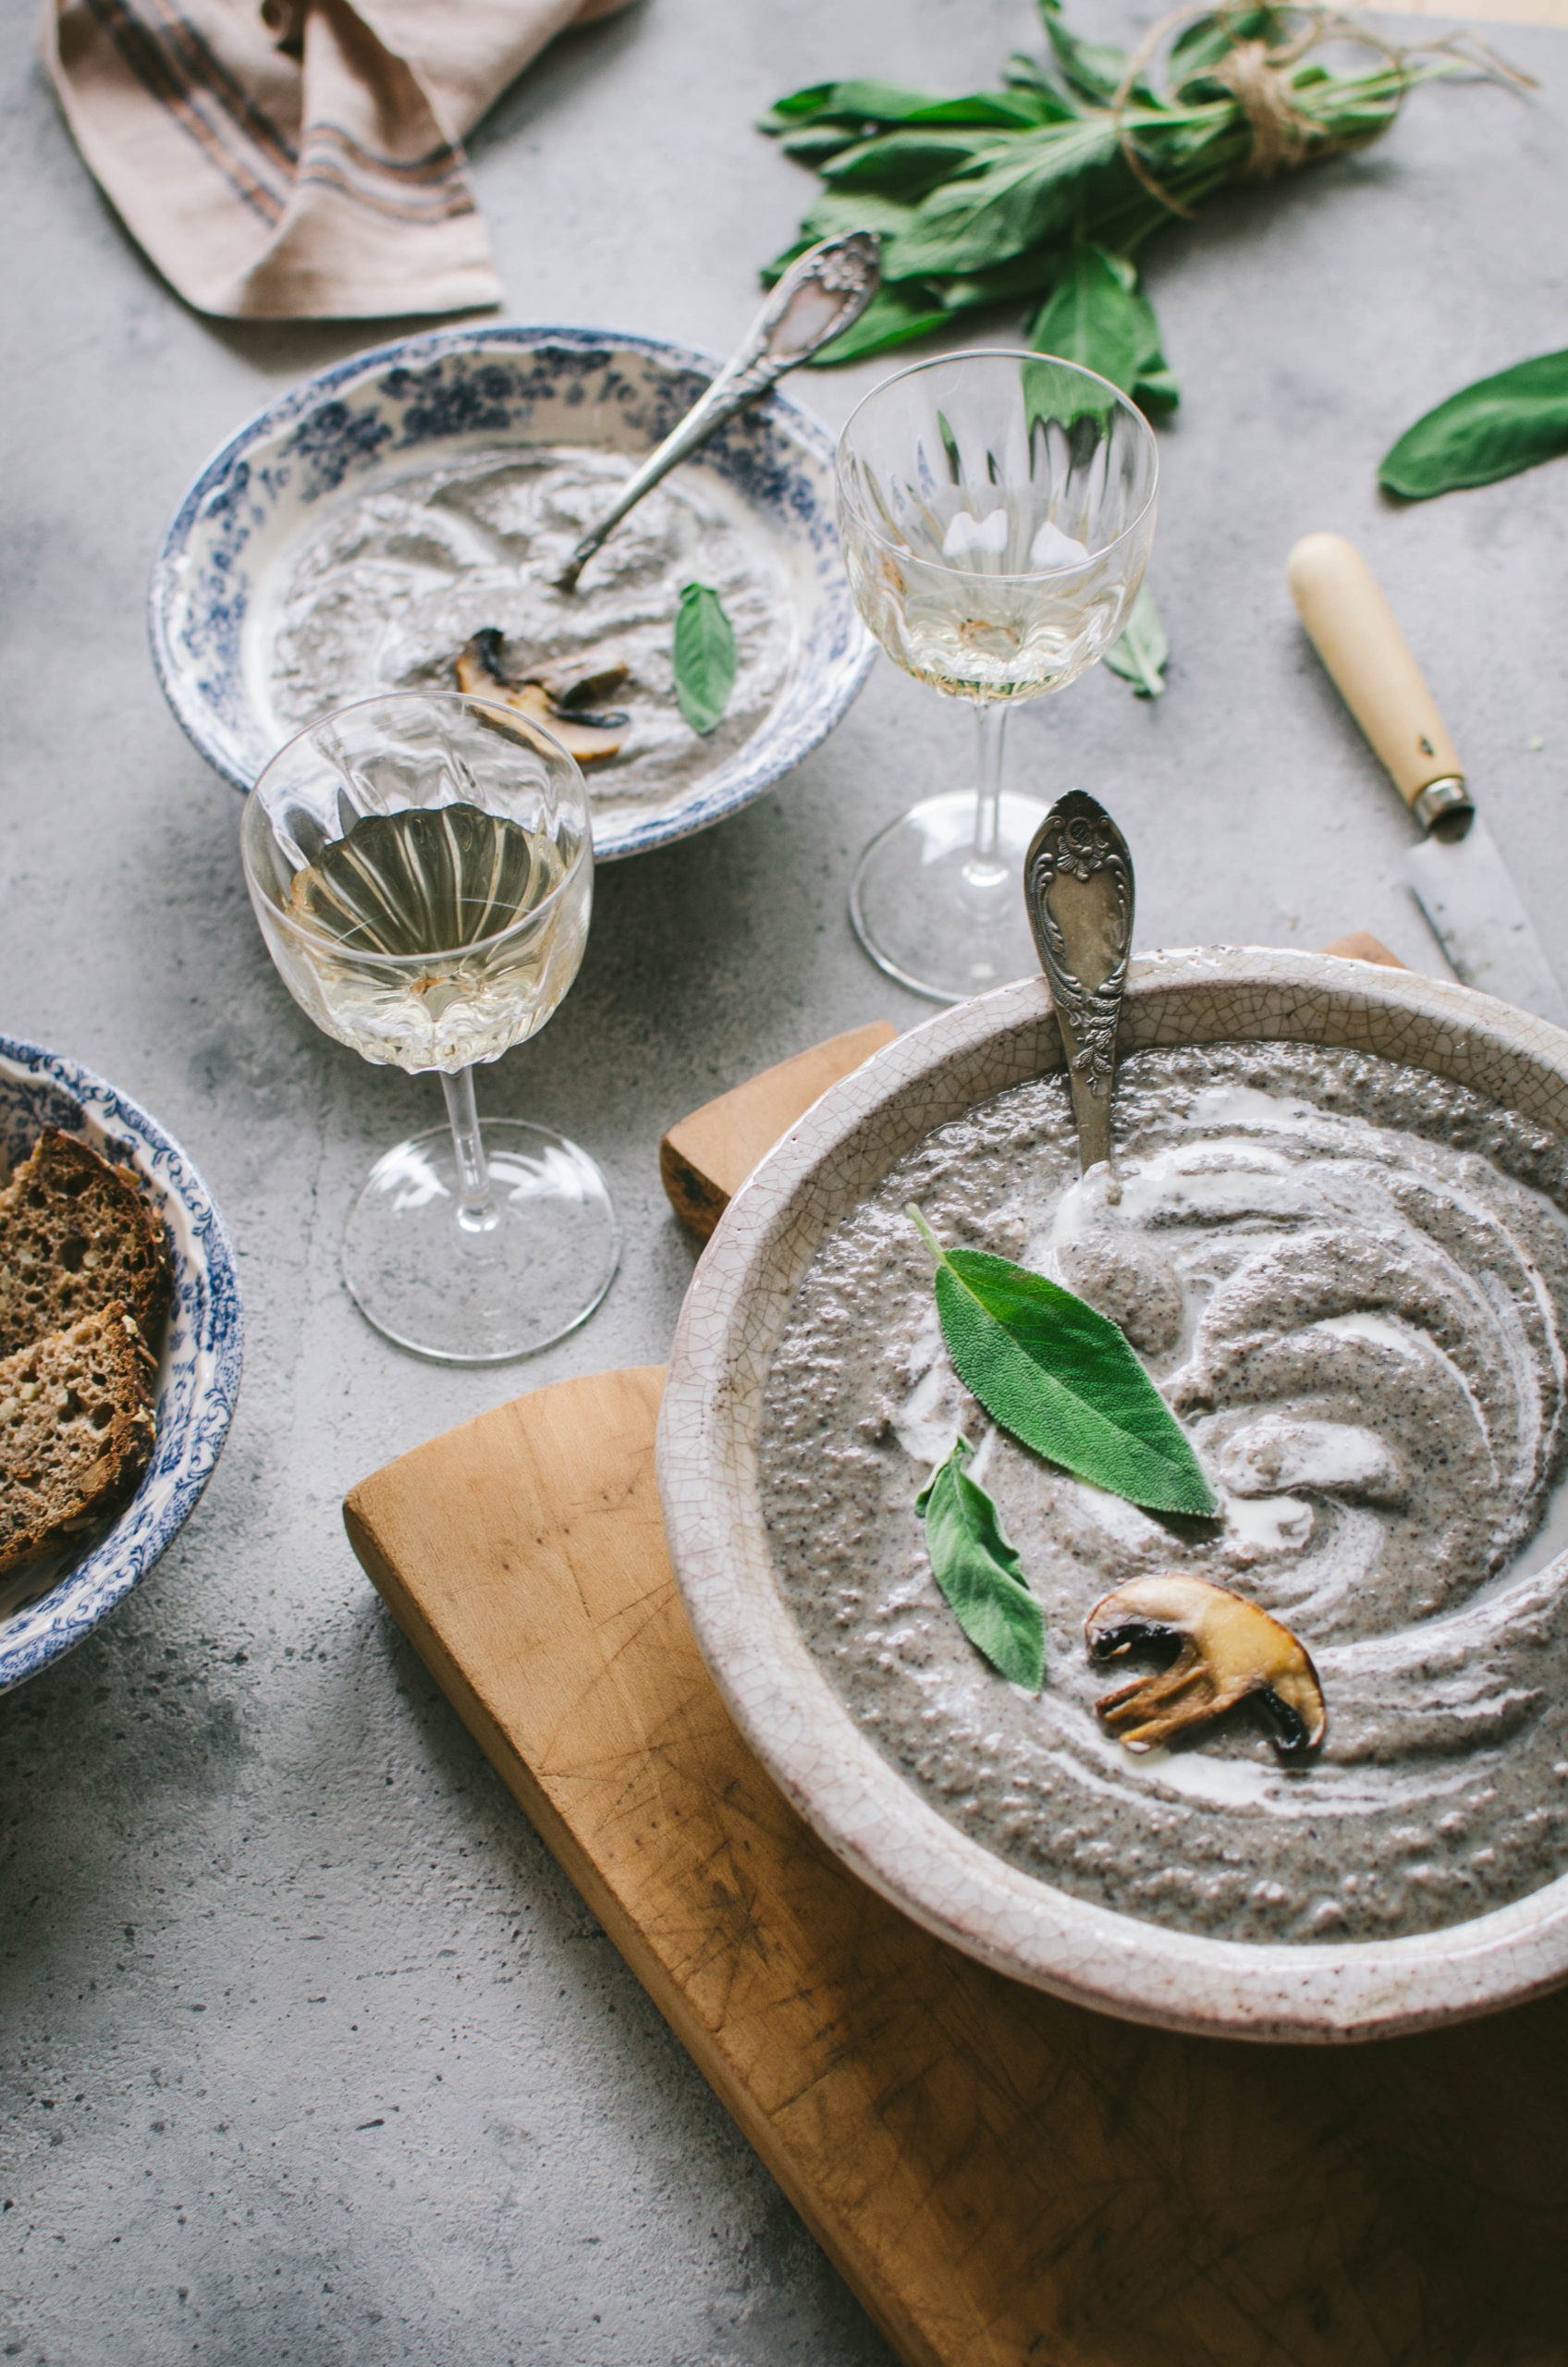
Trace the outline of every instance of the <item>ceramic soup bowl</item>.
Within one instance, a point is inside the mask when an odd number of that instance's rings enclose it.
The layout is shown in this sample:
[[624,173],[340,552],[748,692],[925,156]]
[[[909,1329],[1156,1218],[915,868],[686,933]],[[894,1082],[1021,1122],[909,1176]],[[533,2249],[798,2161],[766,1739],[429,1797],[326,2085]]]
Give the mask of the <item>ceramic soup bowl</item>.
[[[872,1740],[808,1646],[776,1571],[762,1509],[757,1441],[766,1382],[797,1288],[828,1232],[926,1134],[1006,1088],[1061,1069],[1062,1056],[1047,987],[1034,978],[944,1012],[897,1041],[817,1101],[736,1196],[697,1269],[679,1326],[658,1434],[659,1478],[674,1569],[694,1631],[729,1708],[788,1799],[851,1869],[925,1928],[1010,1976],[1104,2011],[1171,2029],[1257,2040],[1338,2041],[1409,2031],[1518,2002],[1568,1977],[1568,1876],[1448,1927],[1403,1937],[1253,1944],[1156,1922],[1060,1889],[999,1854],[936,1807]],[[1145,1047],[1281,1041],[1371,1052],[1463,1085],[1556,1135],[1568,1134],[1568,1034],[1456,986],[1330,957],[1239,948],[1158,954],[1133,963],[1119,1037],[1123,1056]]]
[[[717,361],[680,346],[605,329],[511,325],[430,331],[359,355],[312,376],[243,425],[196,477],[165,535],[149,585],[149,632],[160,681],[175,715],[202,755],[243,791],[301,721],[276,712],[268,684],[276,602],[303,540],[425,473],[524,457],[540,449],[642,458],[664,438],[718,371]],[[608,862],[692,835],[739,810],[791,771],[839,720],[865,681],[876,649],[855,611],[841,566],[833,505],[833,436],[796,403],[777,390],[730,421],[681,469],[756,549],[774,585],[784,650],[778,686],[744,737],[719,727],[702,767],[677,791],[624,801],[613,766],[592,774],[596,859]],[[398,685],[370,656],[363,677],[341,679],[327,706]],[[475,535],[474,568],[497,555]]]

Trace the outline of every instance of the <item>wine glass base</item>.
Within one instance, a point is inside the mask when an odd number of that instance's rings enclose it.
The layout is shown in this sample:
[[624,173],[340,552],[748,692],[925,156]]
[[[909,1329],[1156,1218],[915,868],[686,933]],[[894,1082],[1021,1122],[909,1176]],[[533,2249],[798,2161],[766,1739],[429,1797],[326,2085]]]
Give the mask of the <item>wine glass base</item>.
[[917,993],[943,1002],[958,1001],[1039,971],[1024,902],[1022,867],[1029,844],[1050,807],[1035,800],[1003,792],[995,859],[980,868],[973,854],[976,798],[972,790],[948,792],[922,801],[874,839],[860,860],[850,899],[851,920],[864,949],[885,972]]
[[369,1321],[395,1343],[423,1356],[457,1366],[501,1363],[539,1352],[583,1322],[602,1300],[618,1268],[619,1229],[604,1176],[580,1147],[550,1129],[517,1121],[484,1120],[480,1128],[491,1182],[492,1226],[471,1231],[459,1220],[459,1186],[449,1128],[418,1134],[383,1155],[350,1210],[343,1241],[343,1273],[349,1294]]

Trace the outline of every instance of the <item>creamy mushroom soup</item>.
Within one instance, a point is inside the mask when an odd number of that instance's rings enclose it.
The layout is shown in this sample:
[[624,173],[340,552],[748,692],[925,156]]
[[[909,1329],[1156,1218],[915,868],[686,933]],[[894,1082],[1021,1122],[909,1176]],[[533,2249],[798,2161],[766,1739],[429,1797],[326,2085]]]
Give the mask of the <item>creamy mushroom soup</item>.
[[[1080,1181],[1068,1094],[1060,1075],[1010,1090],[925,1138],[828,1236],[799,1291],[767,1380],[759,1454],[764,1507],[779,1580],[807,1638],[858,1723],[940,1813],[1015,1864],[1078,1895],[1159,1923],[1248,1941],[1379,1939],[1451,1925],[1522,1896],[1568,1869],[1568,1570],[1552,1485],[1562,1459],[1568,1268],[1568,1158],[1555,1134],[1425,1073],[1352,1052],[1268,1044],[1138,1052],[1121,1068],[1116,1107],[1120,1200],[1099,1170]],[[1121,1323],[1182,1421],[1221,1503],[1215,1523],[1163,1521],[1065,1476],[1000,1433],[952,1375],[934,1309],[931,1261],[903,1210],[914,1200],[946,1244],[988,1249],[1054,1276]],[[1285,1622],[1313,1655],[1329,1711],[1326,1744],[1302,1764],[1280,1763],[1262,1725],[1241,1711],[1181,1747],[1134,1758],[1096,1720],[1094,1703],[1124,1674],[1090,1662],[1083,1623],[1111,1587],[1174,1568],[1234,1589]],[[1047,1674],[1038,1696],[1005,1682],[970,1646],[935,1587],[913,1498],[960,1429],[1046,1613]]]
[[[456,688],[455,659],[472,635],[493,627],[504,634],[507,666],[518,672],[549,662],[564,676],[618,657],[630,670],[607,702],[628,718],[620,754],[588,774],[595,828],[649,817],[679,800],[752,737],[776,698],[790,658],[793,610],[776,558],[721,480],[690,470],[655,488],[614,533],[570,595],[552,584],[577,540],[606,509],[633,466],[623,456],[583,449],[496,452],[420,472],[336,506],[295,545],[257,633],[258,690],[286,733],[329,708],[387,688]],[[684,720],[673,692],[673,633],[681,586],[698,579],[718,591],[735,635],[737,679],[722,720],[704,738]]]

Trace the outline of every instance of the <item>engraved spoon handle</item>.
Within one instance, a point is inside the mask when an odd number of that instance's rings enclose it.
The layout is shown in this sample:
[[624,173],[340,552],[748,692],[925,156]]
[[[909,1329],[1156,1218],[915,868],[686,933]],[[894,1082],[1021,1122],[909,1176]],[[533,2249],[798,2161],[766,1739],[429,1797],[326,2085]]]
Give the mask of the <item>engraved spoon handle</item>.
[[855,231],[823,241],[797,259],[778,281],[739,350],[674,429],[634,472],[605,516],[578,542],[556,583],[562,591],[573,591],[583,565],[643,496],[737,412],[766,392],[781,375],[804,362],[857,319],[877,290],[879,241],[875,233]]
[[1116,1034],[1130,955],[1134,909],[1134,881],[1130,849],[1109,814],[1088,794],[1073,790],[1053,805],[1030,845],[1024,866],[1025,896],[1032,932],[1049,985],[1065,1053],[1078,1134],[1081,1174],[1110,1157],[1110,1121],[1116,1055]]

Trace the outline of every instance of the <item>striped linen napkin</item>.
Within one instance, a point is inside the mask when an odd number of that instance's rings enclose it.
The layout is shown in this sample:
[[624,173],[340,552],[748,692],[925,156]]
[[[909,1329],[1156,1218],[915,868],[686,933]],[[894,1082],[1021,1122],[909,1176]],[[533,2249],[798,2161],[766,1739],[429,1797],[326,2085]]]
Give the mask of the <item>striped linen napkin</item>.
[[45,0],[42,43],[44,61],[81,153],[133,236],[178,292],[201,312],[234,318],[340,318],[443,313],[495,305],[502,299],[484,224],[476,207],[461,140],[512,80],[560,30],[610,13],[622,0]]

